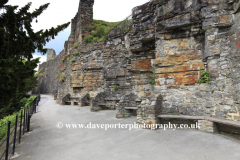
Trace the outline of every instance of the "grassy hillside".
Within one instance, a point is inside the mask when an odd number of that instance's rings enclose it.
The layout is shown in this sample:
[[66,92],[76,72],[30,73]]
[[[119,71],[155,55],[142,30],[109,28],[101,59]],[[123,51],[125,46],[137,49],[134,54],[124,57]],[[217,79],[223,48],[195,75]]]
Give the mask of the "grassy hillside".
[[[101,20],[92,20],[94,21],[90,24],[89,25],[87,30],[82,32],[84,32],[84,41],[87,43],[99,43],[104,42],[105,38],[105,34],[106,34],[110,31],[117,25],[119,25],[116,27],[120,28],[122,25],[123,24],[119,24],[123,21],[115,22],[108,22]],[[128,22],[132,22],[132,20],[128,20]]]

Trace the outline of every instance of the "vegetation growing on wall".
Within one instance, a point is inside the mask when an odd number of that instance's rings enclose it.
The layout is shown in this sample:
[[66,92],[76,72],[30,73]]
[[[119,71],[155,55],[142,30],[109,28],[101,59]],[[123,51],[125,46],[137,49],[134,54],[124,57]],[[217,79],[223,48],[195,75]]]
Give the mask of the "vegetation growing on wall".
[[154,80],[152,80],[148,82],[152,85],[155,85],[155,71],[152,72],[154,73],[149,76]]
[[119,88],[119,87],[115,85],[114,87],[113,85],[114,90],[118,90]]
[[41,69],[34,75],[37,77],[44,72],[45,68],[44,70],[44,67],[39,68]]
[[75,62],[76,60],[77,59],[74,58],[70,59],[70,62]]
[[210,84],[210,77],[209,76],[210,74],[206,69],[205,67],[202,71],[201,69],[201,77],[202,75],[201,79],[197,80],[197,83],[205,83]]
[[66,75],[62,75],[64,76],[61,76],[60,81],[62,84],[66,78]]
[[79,52],[75,50],[73,50],[73,53],[75,56],[79,54]]
[[[83,31],[84,37],[84,41],[87,43],[99,43],[104,42],[105,38],[106,38],[105,35],[110,31],[117,25],[118,25],[117,28],[123,27],[122,26],[122,24],[119,24],[123,21],[115,22],[108,22],[101,20],[94,20],[88,24],[88,28],[87,31]],[[128,22],[132,22],[132,20],[128,20]]]
[[61,58],[60,56],[60,60],[62,61],[66,60],[67,56],[66,54],[63,54]]
[[35,77],[43,77],[43,76],[48,74],[45,72],[45,68],[43,67],[41,67],[39,71],[35,74]]
[[66,67],[63,63],[61,63],[56,71],[57,75],[56,74],[56,78],[60,79],[61,76],[63,71],[67,68]]

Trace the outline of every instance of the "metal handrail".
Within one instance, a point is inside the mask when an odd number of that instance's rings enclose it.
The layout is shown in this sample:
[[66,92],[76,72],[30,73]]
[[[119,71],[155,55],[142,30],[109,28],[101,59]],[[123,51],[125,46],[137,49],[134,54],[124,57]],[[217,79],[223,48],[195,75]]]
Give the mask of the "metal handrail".
[[[30,131],[30,119],[32,114],[35,113],[36,113],[36,107],[38,104],[41,98],[40,92],[33,101],[24,106],[24,108],[19,111],[19,113],[10,120],[0,128],[0,131],[7,126],[7,132],[5,136],[7,136],[6,138],[2,139],[2,141],[0,145],[1,148],[5,142],[6,144],[6,146],[4,151],[0,156],[0,160],[3,160],[3,157],[5,157],[5,160],[8,160],[15,152],[15,148],[17,141],[21,142],[21,137],[26,131]],[[10,135],[13,134],[13,139],[9,143],[10,139]],[[15,124],[12,127],[12,131],[11,128],[11,124],[12,122]],[[18,132],[17,130],[18,126],[20,123],[20,127]],[[15,119],[15,121],[14,122],[13,121]]]

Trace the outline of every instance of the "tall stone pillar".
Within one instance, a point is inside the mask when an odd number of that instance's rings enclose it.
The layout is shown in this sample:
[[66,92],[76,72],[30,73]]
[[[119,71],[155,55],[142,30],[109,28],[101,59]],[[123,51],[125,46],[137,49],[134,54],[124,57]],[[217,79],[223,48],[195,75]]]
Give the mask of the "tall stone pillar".
[[92,21],[93,13],[93,8],[94,0],[80,0],[79,5],[78,12],[74,18],[72,19],[71,28],[71,34],[69,38],[69,41],[72,42],[75,40],[76,41],[82,42],[82,36],[86,30],[87,30],[89,25]]
[[54,49],[48,49],[47,52],[47,61],[54,59],[56,55],[56,53]]

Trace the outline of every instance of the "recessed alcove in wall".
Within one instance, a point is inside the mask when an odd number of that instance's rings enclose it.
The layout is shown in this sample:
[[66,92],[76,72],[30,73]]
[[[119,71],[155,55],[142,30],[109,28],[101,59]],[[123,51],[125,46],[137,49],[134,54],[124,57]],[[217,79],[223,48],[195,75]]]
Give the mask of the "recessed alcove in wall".
[[83,87],[73,87],[73,92],[76,93],[81,93],[81,91],[85,88]]

